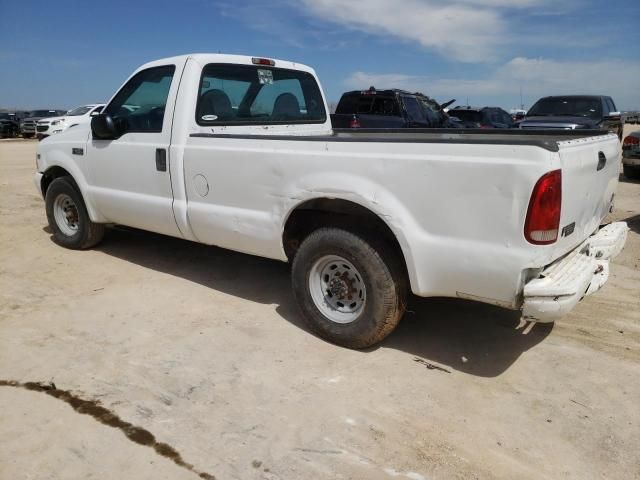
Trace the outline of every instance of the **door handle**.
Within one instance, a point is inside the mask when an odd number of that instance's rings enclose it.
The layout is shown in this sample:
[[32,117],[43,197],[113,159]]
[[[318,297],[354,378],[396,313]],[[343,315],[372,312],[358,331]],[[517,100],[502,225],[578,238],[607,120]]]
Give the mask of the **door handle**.
[[602,170],[605,166],[607,161],[606,157],[603,152],[600,151],[598,154],[598,158],[597,171],[598,171]]
[[167,171],[166,151],[167,150],[163,148],[160,148],[156,149],[155,159],[156,163],[156,170],[159,171]]

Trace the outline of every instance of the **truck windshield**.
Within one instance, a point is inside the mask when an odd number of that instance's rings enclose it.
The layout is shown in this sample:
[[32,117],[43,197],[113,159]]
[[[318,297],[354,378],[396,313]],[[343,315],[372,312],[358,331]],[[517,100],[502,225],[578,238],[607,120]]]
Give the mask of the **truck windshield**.
[[226,124],[277,124],[300,123],[324,123],[327,118],[323,100],[317,83],[312,75],[303,71],[261,66],[222,64],[209,64],[204,68],[200,85],[196,116],[197,123],[201,125]]
[[533,107],[528,112],[527,116],[578,116],[594,118],[600,118],[602,115],[602,107],[600,98],[595,97],[551,97],[544,98],[535,103]]
[[80,116],[85,114],[90,111],[92,107],[90,106],[83,106],[73,109],[66,113],[67,116]]

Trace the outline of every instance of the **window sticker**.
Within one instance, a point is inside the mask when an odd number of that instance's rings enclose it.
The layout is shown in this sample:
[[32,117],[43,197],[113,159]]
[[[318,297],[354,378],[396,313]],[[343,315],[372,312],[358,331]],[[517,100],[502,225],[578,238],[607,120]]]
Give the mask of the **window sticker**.
[[201,118],[202,120],[207,121],[214,121],[218,119],[218,116],[216,115],[209,114],[207,115],[203,115]]
[[270,70],[263,69],[259,69],[257,70],[259,82],[262,85],[269,85],[273,84],[273,72]]

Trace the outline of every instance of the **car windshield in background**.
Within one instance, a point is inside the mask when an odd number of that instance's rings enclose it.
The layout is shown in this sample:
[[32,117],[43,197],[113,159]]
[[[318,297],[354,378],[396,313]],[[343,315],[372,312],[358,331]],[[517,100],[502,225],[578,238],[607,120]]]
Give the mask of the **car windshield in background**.
[[80,116],[85,114],[90,111],[92,107],[82,106],[83,107],[78,107],[70,111],[65,115],[69,116]]
[[602,106],[599,98],[585,97],[559,97],[555,98],[544,98],[538,101],[528,112],[527,116],[577,116],[595,118],[600,118],[602,115]]
[[452,116],[457,118],[463,122],[474,122],[478,123],[482,121],[482,115],[479,111],[473,110],[467,110],[462,109],[458,110],[451,110],[448,112],[449,116]]
[[38,110],[30,112],[29,116],[32,117],[46,117],[57,116],[57,112],[56,111],[42,110]]
[[324,104],[318,85],[313,76],[307,72],[263,66],[209,64],[204,68],[200,87],[196,121],[201,125],[223,124],[323,123],[326,119]]

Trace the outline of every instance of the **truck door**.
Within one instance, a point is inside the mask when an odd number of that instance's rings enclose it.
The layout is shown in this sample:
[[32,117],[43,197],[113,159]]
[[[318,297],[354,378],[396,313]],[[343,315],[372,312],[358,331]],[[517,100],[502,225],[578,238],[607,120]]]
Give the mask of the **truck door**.
[[114,121],[125,133],[115,140],[88,139],[86,159],[89,165],[90,187],[91,194],[99,211],[111,222],[169,235],[181,236],[172,211],[173,196],[171,186],[169,154],[173,113],[179,80],[184,63],[180,64],[171,64],[156,66],[139,71],[130,78],[104,109],[103,113],[110,115]]

